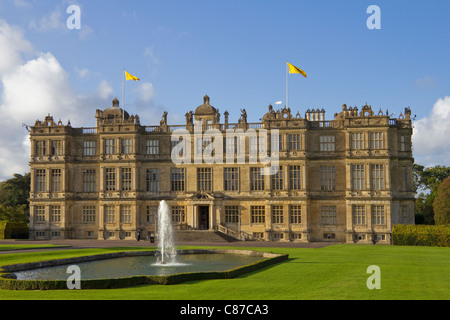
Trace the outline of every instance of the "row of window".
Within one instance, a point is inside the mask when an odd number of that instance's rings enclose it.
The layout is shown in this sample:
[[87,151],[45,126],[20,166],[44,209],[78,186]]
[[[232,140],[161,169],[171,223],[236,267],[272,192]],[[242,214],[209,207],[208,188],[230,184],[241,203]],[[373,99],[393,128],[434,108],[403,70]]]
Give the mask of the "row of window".
[[[290,190],[302,190],[301,166],[280,166],[277,172],[270,177],[272,190],[284,190],[286,186]],[[104,168],[105,191],[117,191],[118,173],[121,181],[120,191],[132,191],[133,174],[132,168]],[[320,188],[324,191],[334,191],[336,187],[336,166],[320,166]],[[385,190],[385,166],[381,164],[371,164],[370,169],[370,190]],[[239,191],[240,185],[240,171],[238,167],[223,168],[224,191]],[[363,164],[353,164],[351,168],[352,190],[366,190],[366,172],[367,166]],[[197,168],[197,191],[212,191],[213,168],[212,167]],[[261,191],[266,189],[263,168],[257,167],[250,167],[250,191]],[[185,191],[185,168],[172,168],[170,177],[171,185],[171,191]],[[146,192],[160,192],[160,169],[146,169]],[[97,169],[84,169],[83,174],[83,192],[97,192]],[[50,169],[50,192],[62,192],[62,176],[61,169]],[[47,169],[37,169],[35,178],[36,192],[47,192]],[[401,167],[401,174],[402,190],[407,190],[407,167]],[[285,175],[284,170],[288,170],[287,179]],[[289,185],[285,186],[285,179]]]
[[[360,132],[358,133],[351,133],[351,150],[368,149],[385,149],[385,132]],[[104,139],[104,154],[134,154],[133,139],[129,138],[123,139]],[[271,147],[274,151],[277,143],[279,151],[296,151],[301,149],[301,134],[288,134],[284,135],[278,135],[278,140],[274,140],[276,136],[271,136]],[[41,156],[49,154],[58,156],[63,154],[62,140],[53,140],[49,141],[43,140],[37,140],[35,143],[35,152],[37,156]],[[227,154],[238,153],[240,149],[240,140],[237,136],[223,138],[223,152]],[[319,138],[320,152],[332,152],[336,150],[335,144],[336,140],[335,135],[321,135]],[[259,151],[268,151],[263,141],[255,136],[249,136],[249,152],[255,154]],[[160,155],[160,141],[157,139],[148,139],[145,145],[145,154],[150,155]],[[97,155],[97,141],[83,141],[83,156],[93,156]],[[197,142],[197,153],[203,152],[211,143],[211,138],[204,137]],[[400,142],[399,151],[408,151],[406,136],[400,136]],[[369,133],[369,142],[370,146],[367,145],[365,137]],[[171,148],[176,146],[178,142],[171,141]]]
[[[285,207],[282,205],[270,205],[272,224],[284,224],[287,217],[290,224],[302,224],[302,205],[289,205],[287,215],[285,217]],[[325,225],[337,225],[337,206],[321,206],[321,223]],[[250,205],[250,216],[252,224],[264,224],[266,221],[266,205]],[[363,205],[352,205],[352,221],[353,225],[366,225],[367,216],[366,211],[367,206]],[[385,225],[386,222],[385,205],[371,205],[371,211],[372,225]],[[225,223],[240,223],[240,208],[236,205],[231,206],[225,206]],[[96,206],[84,206],[82,213],[82,223],[96,223]],[[185,206],[171,206],[173,223],[182,223],[186,222]],[[121,205],[119,215],[121,223],[132,223],[133,218],[131,206],[127,205]],[[116,206],[104,206],[104,219],[105,223],[116,223]],[[156,221],[158,206],[147,206],[146,211],[146,222],[153,225]],[[37,223],[45,223],[45,206],[34,206],[34,221]],[[57,223],[61,222],[61,206],[50,206],[50,222]],[[405,224],[408,222],[408,217],[407,206],[401,206],[401,218]]]

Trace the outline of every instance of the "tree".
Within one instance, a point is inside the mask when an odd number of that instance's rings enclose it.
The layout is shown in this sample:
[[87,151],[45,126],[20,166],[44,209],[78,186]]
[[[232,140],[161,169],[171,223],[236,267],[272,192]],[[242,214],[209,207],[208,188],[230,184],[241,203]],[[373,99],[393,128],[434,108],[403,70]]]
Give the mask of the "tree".
[[450,176],[450,167],[442,166],[438,165],[433,167],[429,167],[425,168],[424,166],[418,164],[414,164],[413,166],[414,180],[416,191],[420,189],[425,190],[423,191],[429,190],[431,193],[436,192],[438,187],[440,183]]
[[433,202],[434,218],[436,225],[450,225],[450,177],[448,177],[439,185],[436,196]]
[[14,174],[14,177],[6,181],[0,182],[0,220],[11,222],[28,222],[29,218],[29,202],[28,200],[30,192],[31,177],[30,173],[24,175]]
[[28,209],[26,209],[26,205],[18,205],[13,207],[11,206],[6,206],[0,205],[0,221],[6,221],[14,223],[27,223],[29,219]]
[[25,205],[27,210],[29,208],[29,204],[28,200],[30,192],[31,177],[30,173],[24,175],[14,174],[14,178],[1,182],[0,183],[0,204],[4,206],[13,207],[20,205]]
[[439,185],[448,177],[450,176],[450,167],[442,166],[437,166],[425,168],[424,166],[418,164],[414,164],[413,167],[415,191],[421,191],[416,200],[415,212],[416,218],[416,223],[433,224],[435,223],[434,219],[433,202],[436,196]]

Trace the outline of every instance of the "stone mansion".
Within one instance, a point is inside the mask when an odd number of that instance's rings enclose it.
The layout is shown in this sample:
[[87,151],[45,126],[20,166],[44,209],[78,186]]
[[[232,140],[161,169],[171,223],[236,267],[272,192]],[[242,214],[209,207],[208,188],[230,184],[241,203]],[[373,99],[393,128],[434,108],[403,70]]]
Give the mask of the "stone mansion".
[[[224,112],[222,123],[219,110],[211,105],[209,96],[205,96],[201,105],[186,114],[186,123],[182,125],[168,125],[166,112],[158,126],[143,126],[138,115],[130,115],[119,107],[119,101],[114,99],[112,107],[95,111],[96,128],[76,128],[53,119],[50,115],[30,128],[31,150],[30,239],[135,239],[137,230],[144,236],[156,233],[158,204],[165,199],[170,207],[175,228],[185,230],[216,230],[242,240],[289,241],[315,242],[322,241],[376,243],[390,243],[392,227],[396,224],[414,224],[414,204],[411,109],[407,108],[398,118],[392,118],[380,109],[378,113],[366,104],[360,109],[343,105],[340,113],[335,114],[333,120],[325,120],[325,110],[307,110],[304,116],[292,114],[289,108],[275,110],[271,105],[258,123],[249,123],[244,109],[238,123],[228,123],[228,112]],[[173,161],[173,151],[177,144],[171,137],[178,130],[192,134],[196,128],[201,133],[211,130],[224,136],[219,147],[211,151],[217,157],[227,157],[227,161],[208,163],[202,160],[177,163]],[[278,159],[276,170],[271,174],[264,174],[265,164],[250,159],[252,152],[275,153]],[[204,138],[198,145],[194,139],[188,141],[191,145],[181,151],[190,156],[211,147],[213,141]],[[225,135],[230,131],[259,133],[259,141],[248,135],[242,139]],[[266,137],[265,151],[261,149],[261,136]],[[241,149],[244,162],[237,161]],[[270,134],[276,128],[278,135]]]

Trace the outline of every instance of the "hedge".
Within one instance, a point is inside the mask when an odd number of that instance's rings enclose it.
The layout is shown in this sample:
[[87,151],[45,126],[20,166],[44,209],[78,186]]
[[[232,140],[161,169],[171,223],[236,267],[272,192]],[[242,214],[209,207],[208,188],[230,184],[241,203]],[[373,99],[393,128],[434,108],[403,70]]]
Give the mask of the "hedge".
[[14,223],[6,221],[0,221],[0,239],[24,239],[28,238],[28,227],[27,223]]
[[[253,252],[246,250],[225,250],[221,249],[213,250],[179,250],[178,254],[205,253],[223,253],[227,252],[254,255],[259,255],[266,258],[266,259],[247,265],[221,272],[198,272],[174,274],[165,276],[138,276],[110,279],[81,280],[81,289],[106,289],[121,288],[145,284],[156,284],[169,285],[178,284],[187,281],[214,279],[230,279],[265,267],[288,259],[288,254],[273,254],[261,252]],[[64,280],[16,280],[12,272],[16,271],[48,266],[90,261],[101,259],[106,259],[123,256],[151,255],[155,252],[120,252],[117,253],[47,261],[18,265],[12,265],[0,267],[0,288],[8,290],[60,290],[67,289],[67,282]]]
[[450,247],[450,226],[432,225],[394,225],[392,233],[392,240],[394,245],[422,246],[445,247]]

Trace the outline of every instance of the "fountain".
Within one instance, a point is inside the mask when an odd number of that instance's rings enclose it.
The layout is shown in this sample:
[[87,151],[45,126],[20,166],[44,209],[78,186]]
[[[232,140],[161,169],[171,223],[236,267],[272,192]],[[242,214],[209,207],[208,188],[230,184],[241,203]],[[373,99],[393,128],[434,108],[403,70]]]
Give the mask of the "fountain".
[[[0,266],[0,274],[6,270],[14,273],[7,275],[11,279],[17,279],[19,288],[30,283],[30,288],[37,289],[33,286],[36,282],[27,280],[39,280],[38,284],[47,289],[53,285],[58,285],[65,289],[67,277],[67,268],[75,263],[79,266],[84,280],[96,279],[100,281],[83,283],[91,288],[103,288],[104,283],[111,287],[110,279],[132,278],[131,285],[149,283],[177,283],[191,279],[198,280],[198,274],[205,273],[207,279],[212,279],[210,274],[217,274],[217,278],[232,278],[238,275],[266,266],[268,262],[273,263],[286,259],[288,255],[279,255],[260,252],[221,249],[199,250],[181,250],[177,259],[177,252],[175,248],[170,210],[167,203],[163,199],[160,203],[158,210],[158,224],[157,251],[107,253],[102,255],[74,258],[68,258],[65,264],[60,260],[40,262],[22,265]],[[181,273],[193,275],[170,282],[170,277]]]
[[172,224],[170,212],[169,207],[165,200],[162,200],[159,205],[158,212],[158,246],[160,258],[158,262],[163,265],[170,263],[175,263],[177,253],[174,245]]

